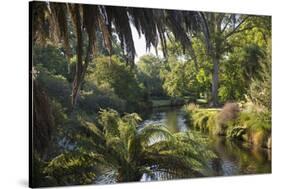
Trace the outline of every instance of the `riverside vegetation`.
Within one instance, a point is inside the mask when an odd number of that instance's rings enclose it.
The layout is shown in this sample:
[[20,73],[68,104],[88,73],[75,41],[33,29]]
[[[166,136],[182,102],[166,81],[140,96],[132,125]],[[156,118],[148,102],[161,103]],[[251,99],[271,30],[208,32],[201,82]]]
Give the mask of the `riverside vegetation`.
[[214,135],[225,136],[231,139],[244,141],[249,143],[256,147],[262,147],[271,149],[271,114],[268,112],[259,112],[253,108],[255,108],[253,104],[248,104],[240,110],[238,104],[232,103],[226,103],[222,109],[214,109],[200,108],[193,104],[187,105],[185,108],[189,120],[192,126],[204,132],[208,132]]
[[[160,175],[166,175],[165,179],[213,176],[210,164],[215,164],[221,156],[210,149],[210,138],[198,137],[195,132],[186,130],[174,132],[166,122],[145,124],[152,112],[159,107],[169,107],[184,106],[188,126],[198,129],[202,133],[208,133],[218,139],[224,135],[228,140],[243,141],[257,148],[271,148],[271,17],[250,15],[155,9],[47,2],[31,2],[31,23],[32,67],[31,74],[33,93],[32,113],[33,117],[31,126],[32,136],[32,163],[30,185],[34,187],[142,181],[145,177],[156,178]],[[134,43],[137,37],[145,38],[144,48],[150,49],[154,47],[159,54],[155,55],[148,52],[135,60],[136,50]],[[254,159],[247,160],[242,162],[246,173],[267,173],[272,169],[253,169],[251,163]],[[245,154],[242,149],[236,148],[235,155]],[[265,160],[267,166],[271,160]]]

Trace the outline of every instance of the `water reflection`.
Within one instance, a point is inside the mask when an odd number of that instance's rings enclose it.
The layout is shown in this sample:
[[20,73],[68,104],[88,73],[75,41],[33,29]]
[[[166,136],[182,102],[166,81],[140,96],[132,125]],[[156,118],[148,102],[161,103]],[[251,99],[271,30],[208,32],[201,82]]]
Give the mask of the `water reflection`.
[[[245,143],[237,142],[232,141],[223,137],[219,137],[209,136],[208,134],[200,133],[199,137],[206,138],[208,142],[208,146],[218,157],[210,160],[209,164],[204,173],[204,175],[209,176],[227,176],[231,175],[252,174],[267,173],[271,173],[271,150],[264,149],[258,148],[254,148],[250,146]],[[159,108],[153,110],[152,114],[141,124],[141,127],[151,124],[161,124],[165,125],[172,132],[182,132],[187,131],[192,133],[196,132],[198,137],[198,132],[193,129],[188,127],[185,117],[185,113],[179,108]],[[154,176],[143,175],[143,176],[141,181],[160,180],[165,180],[179,178],[183,178],[181,175],[181,177],[164,173],[155,172]]]
[[184,113],[180,108],[160,107],[162,108],[157,108],[153,109],[152,113],[148,116],[147,117],[141,125],[141,127],[152,124],[161,124],[166,126],[170,131],[174,133],[179,132],[183,132],[187,131],[187,127],[185,119]]
[[[140,128],[152,124],[160,124],[164,125],[172,132],[189,132],[192,134],[196,135],[196,140],[201,141],[207,141],[207,148],[212,150],[218,157],[210,160],[204,172],[204,176],[224,176],[248,174],[252,174],[271,173],[271,150],[251,147],[245,143],[237,142],[232,141],[223,137],[211,136],[206,133],[199,132],[189,127],[185,118],[185,112],[180,108],[160,108],[152,110],[154,111],[141,123]],[[152,175],[143,174],[141,181],[146,181],[165,180],[185,178],[191,178],[185,175],[170,174],[166,172],[153,171],[151,167]],[[96,183],[115,183],[116,172],[110,170],[101,175],[96,181]]]

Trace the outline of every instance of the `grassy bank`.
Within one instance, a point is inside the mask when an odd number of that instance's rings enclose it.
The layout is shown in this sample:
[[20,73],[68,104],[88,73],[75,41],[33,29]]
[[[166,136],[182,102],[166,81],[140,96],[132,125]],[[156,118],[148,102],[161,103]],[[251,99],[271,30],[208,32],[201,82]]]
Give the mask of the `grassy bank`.
[[250,143],[256,147],[260,147],[271,148],[271,114],[268,112],[259,112],[252,108],[247,107],[239,108],[238,104],[232,103],[228,103],[221,109],[215,109],[201,108],[195,104],[185,105],[185,111],[187,112],[187,116],[188,120],[193,127],[202,131],[207,132],[214,135],[225,136],[231,139],[244,141]]
[[202,105],[204,105],[208,102],[204,99],[194,99],[190,97],[185,97],[183,98],[152,98],[152,107],[155,108],[162,107],[177,106],[181,106],[187,104],[191,102],[197,102],[195,103]]

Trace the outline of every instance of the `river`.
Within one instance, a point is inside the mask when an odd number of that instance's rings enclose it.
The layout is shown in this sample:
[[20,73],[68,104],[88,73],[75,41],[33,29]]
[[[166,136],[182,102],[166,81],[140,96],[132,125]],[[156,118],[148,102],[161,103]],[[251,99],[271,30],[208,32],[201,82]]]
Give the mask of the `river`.
[[[258,174],[271,173],[271,150],[259,148],[253,148],[248,144],[227,139],[225,137],[215,136],[211,136],[206,133],[199,132],[190,127],[186,121],[185,114],[181,107],[172,108],[170,107],[163,108],[157,108],[153,109],[152,113],[144,120],[141,126],[144,127],[149,124],[161,124],[165,125],[172,133],[179,132],[188,132],[195,133],[201,137],[207,138],[208,143],[207,147],[216,154],[217,158],[212,159],[209,163],[207,176],[225,176],[247,174]],[[172,179],[176,179],[176,177],[170,175],[166,175],[161,173],[155,173],[156,176],[152,178],[144,174],[141,181],[162,180]]]
[[[249,144],[230,140],[220,136],[212,136],[207,133],[203,133],[195,130],[189,126],[186,120],[186,112],[183,111],[181,107],[173,108],[169,107],[163,108],[154,108],[153,111],[145,115],[145,118],[139,127],[144,127],[150,124],[161,124],[166,126],[171,133],[182,132],[189,132],[192,134],[196,134],[196,137],[203,138],[207,141],[206,149],[213,151],[216,155],[218,157],[210,160],[203,174],[209,177],[216,176],[244,175],[246,174],[260,174],[271,173],[271,150],[259,148],[252,148]],[[159,172],[153,172],[153,176],[143,175],[140,181],[154,181],[175,179],[179,179],[184,177],[178,177],[175,175],[168,175],[167,173]],[[95,183],[98,184],[106,184],[115,183],[116,172],[109,170],[105,170],[106,173],[99,176]]]

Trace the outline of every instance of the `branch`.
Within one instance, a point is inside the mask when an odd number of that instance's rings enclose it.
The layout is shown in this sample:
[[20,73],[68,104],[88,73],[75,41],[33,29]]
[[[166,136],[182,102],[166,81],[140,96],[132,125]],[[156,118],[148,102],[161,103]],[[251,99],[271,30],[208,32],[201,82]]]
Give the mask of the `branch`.
[[250,26],[239,30],[237,30],[233,33],[232,34],[232,35],[227,36],[226,35],[225,40],[229,37],[230,37],[235,34],[245,31],[253,29],[255,26]]
[[227,27],[231,20],[231,16],[232,16],[231,14],[228,18],[228,22],[226,23],[224,27],[221,31],[221,33],[223,33]]
[[200,12],[200,19],[203,21],[201,21],[203,32],[203,34],[205,38],[206,43],[205,43],[206,45],[208,54],[210,54],[211,50],[210,38],[210,34],[208,22],[207,22],[206,18],[202,12]]
[[225,39],[226,39],[235,33],[237,33],[237,29],[240,33],[241,31],[238,30],[238,28],[251,16],[246,16],[232,31],[227,34],[226,33]]

